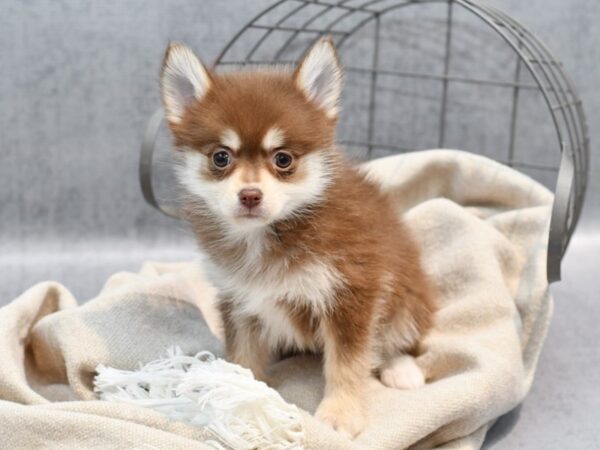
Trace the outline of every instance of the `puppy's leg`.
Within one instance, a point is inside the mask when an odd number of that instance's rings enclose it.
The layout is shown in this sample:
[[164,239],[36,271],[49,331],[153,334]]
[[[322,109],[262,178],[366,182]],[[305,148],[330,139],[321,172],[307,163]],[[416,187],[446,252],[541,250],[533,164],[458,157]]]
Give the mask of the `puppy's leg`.
[[425,385],[425,378],[423,372],[416,363],[413,356],[405,354],[401,354],[394,357],[387,362],[382,368],[380,372],[381,381],[385,385],[392,388],[403,389],[414,389]]
[[[421,369],[417,364],[413,355],[419,355],[420,341],[424,334],[431,326],[431,302],[425,293],[419,296],[413,292],[408,291],[402,295],[397,294],[389,299],[390,305],[396,307],[394,314],[388,314],[383,317],[377,340],[379,347],[379,371],[381,382],[388,387],[400,389],[413,389],[424,385],[426,377]],[[412,310],[406,306],[412,306]]]
[[324,397],[316,412],[316,417],[331,425],[335,429],[353,438],[363,430],[366,424],[366,400],[365,391],[371,371],[370,327],[368,314],[364,315],[352,314],[348,311],[336,311],[331,317],[323,321],[321,330],[323,334],[324,346],[324,373],[326,384]]
[[269,383],[269,379],[266,372],[271,356],[270,350],[267,344],[260,334],[260,324],[258,319],[254,317],[238,317],[232,314],[231,305],[227,302],[221,302],[219,305],[223,320],[225,340],[225,347],[227,359],[232,362],[238,364],[251,370],[256,379]]

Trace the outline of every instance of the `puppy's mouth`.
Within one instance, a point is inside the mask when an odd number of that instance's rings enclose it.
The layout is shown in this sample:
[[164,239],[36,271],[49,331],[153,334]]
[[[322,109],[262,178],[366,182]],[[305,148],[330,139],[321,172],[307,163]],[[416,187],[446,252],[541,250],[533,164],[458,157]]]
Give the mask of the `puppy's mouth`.
[[233,216],[238,219],[248,219],[252,220],[263,219],[265,218],[265,214],[263,209],[259,207],[247,208],[249,207],[239,207]]

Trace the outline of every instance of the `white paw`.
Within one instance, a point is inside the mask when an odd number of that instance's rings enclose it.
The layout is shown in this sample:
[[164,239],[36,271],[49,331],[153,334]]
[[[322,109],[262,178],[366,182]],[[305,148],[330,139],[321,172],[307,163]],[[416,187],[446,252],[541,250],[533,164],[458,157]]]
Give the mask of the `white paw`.
[[402,355],[394,358],[381,370],[381,380],[383,384],[389,387],[399,389],[414,389],[423,386],[425,383],[425,378],[421,370],[416,363],[413,357],[408,355]]
[[328,424],[335,430],[349,438],[352,439],[362,431],[366,425],[366,417],[362,406],[355,401],[350,401],[337,397],[327,397],[322,400],[315,414],[318,419]]

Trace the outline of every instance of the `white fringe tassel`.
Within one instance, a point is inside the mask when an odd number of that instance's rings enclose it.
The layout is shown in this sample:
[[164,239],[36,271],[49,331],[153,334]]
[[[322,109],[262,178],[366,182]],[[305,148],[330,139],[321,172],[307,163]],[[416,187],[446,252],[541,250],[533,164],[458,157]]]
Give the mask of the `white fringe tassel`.
[[179,347],[167,349],[167,356],[142,366],[136,371],[126,371],[100,365],[96,368],[98,374],[93,382],[101,400],[124,402],[153,409],[167,415],[172,419],[204,427],[215,436],[215,440],[206,443],[218,449],[232,448],[237,450],[266,449],[302,449],[303,432],[300,412],[296,406],[285,402],[279,393],[262,382],[255,380],[251,371],[240,366],[215,357],[211,352],[200,352],[194,357],[184,355]]

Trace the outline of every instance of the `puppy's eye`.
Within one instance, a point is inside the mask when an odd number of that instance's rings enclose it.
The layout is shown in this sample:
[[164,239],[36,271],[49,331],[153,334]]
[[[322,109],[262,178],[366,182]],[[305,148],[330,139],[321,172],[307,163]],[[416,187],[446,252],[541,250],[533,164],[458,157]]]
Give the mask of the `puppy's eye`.
[[212,156],[212,160],[215,166],[219,168],[224,168],[231,164],[232,157],[231,156],[231,152],[227,149],[221,148],[214,152]]
[[292,163],[293,159],[292,155],[286,152],[280,151],[275,154],[273,159],[275,164],[278,168],[284,169],[289,167]]

